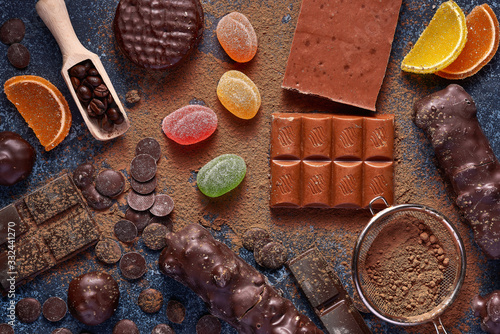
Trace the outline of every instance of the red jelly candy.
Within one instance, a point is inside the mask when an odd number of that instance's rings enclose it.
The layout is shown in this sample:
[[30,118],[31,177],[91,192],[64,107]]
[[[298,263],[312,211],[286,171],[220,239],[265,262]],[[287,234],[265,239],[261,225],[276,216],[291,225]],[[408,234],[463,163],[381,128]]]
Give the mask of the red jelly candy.
[[162,125],[163,131],[167,137],[182,145],[190,145],[201,141],[207,138],[216,130],[218,121],[217,116],[210,108],[198,105],[187,105],[175,111],[164,118]]

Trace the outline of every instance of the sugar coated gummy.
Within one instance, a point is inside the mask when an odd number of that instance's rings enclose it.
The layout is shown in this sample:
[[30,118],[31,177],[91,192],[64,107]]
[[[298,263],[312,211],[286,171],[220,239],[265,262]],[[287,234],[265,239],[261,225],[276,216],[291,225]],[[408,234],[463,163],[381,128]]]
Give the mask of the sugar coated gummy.
[[236,116],[243,119],[250,119],[254,117],[258,111],[261,104],[261,97],[258,89],[251,79],[241,72],[234,70],[224,73],[217,86],[217,94],[219,99],[223,106]]
[[232,12],[221,19],[218,24],[216,31],[217,37],[222,47],[226,52],[230,58],[237,62],[248,62],[256,55],[258,43],[256,34],[250,22],[246,16],[238,12]]
[[218,121],[217,116],[214,111],[207,107],[198,105],[187,105],[175,111],[164,118],[162,125],[163,131],[167,137],[182,145],[190,145],[204,140],[214,133],[217,127]]
[[234,189],[241,183],[245,176],[246,172],[246,165],[244,161],[240,156],[233,154],[223,154],[212,160],[200,169],[197,178],[197,183],[198,187],[202,193],[209,197],[218,197]]

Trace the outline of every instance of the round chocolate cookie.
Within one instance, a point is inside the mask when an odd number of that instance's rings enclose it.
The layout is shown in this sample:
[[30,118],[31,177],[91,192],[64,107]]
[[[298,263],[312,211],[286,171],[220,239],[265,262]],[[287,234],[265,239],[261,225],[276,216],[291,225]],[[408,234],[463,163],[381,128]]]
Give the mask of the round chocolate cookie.
[[205,315],[199,319],[196,325],[196,333],[199,334],[220,334],[221,330],[221,324],[219,320],[219,319],[212,315]]
[[184,305],[180,302],[176,300],[170,300],[167,305],[167,311],[166,309],[167,318],[172,322],[179,324],[183,322],[184,320],[186,311]]
[[[0,334],[15,334],[13,327],[8,324],[4,323],[2,324],[0,324]],[[159,333],[161,333],[160,331]],[[166,333],[168,333],[167,331]]]
[[163,298],[162,294],[157,289],[149,289],[143,290],[140,294],[138,298],[138,304],[142,311],[146,313],[154,313],[158,312],[161,308],[163,303]]
[[105,239],[98,242],[95,247],[95,253],[97,258],[101,261],[107,264],[112,264],[116,263],[120,260],[121,256],[121,249],[117,242],[111,239]]
[[254,252],[254,256],[257,263],[263,267],[270,269],[276,269],[284,265],[288,257],[286,249],[281,242],[272,241],[260,248],[255,248]]
[[56,322],[62,320],[65,316],[68,310],[66,302],[62,299],[58,297],[49,297],[44,303],[42,309],[42,314],[48,321],[52,322]]
[[115,171],[110,169],[102,171],[98,174],[96,180],[96,190],[104,196],[113,197],[119,196],[124,190],[126,181],[124,175],[120,172]]
[[126,319],[122,320],[121,320],[117,323],[116,324],[113,329],[112,334],[140,334],[140,333],[137,326],[133,321]]
[[39,301],[33,298],[24,298],[17,302],[15,309],[16,316],[17,316],[20,322],[25,323],[31,323],[37,320],[40,315],[41,311],[41,305]]
[[136,252],[130,252],[123,255],[120,261],[119,265],[122,275],[126,278],[131,280],[140,278],[145,274],[147,270],[147,266],[145,258],[140,254]]
[[156,326],[155,326],[151,333],[152,334],[175,334],[175,332],[169,325],[165,324],[160,324]]
[[161,1],[147,0],[121,0],[117,8],[114,20],[114,31],[118,46],[129,59],[138,66],[148,69],[163,70],[173,67],[186,58],[196,47],[202,36],[204,23],[203,10],[199,0],[165,0]]

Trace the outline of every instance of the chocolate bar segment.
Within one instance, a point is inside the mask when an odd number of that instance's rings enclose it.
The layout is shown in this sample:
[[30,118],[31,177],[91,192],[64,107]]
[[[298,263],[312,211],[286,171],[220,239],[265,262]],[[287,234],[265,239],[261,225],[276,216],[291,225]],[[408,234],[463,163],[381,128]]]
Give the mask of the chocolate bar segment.
[[4,245],[9,239],[13,239],[23,233],[27,231],[27,226],[23,222],[18,212],[13,204],[11,204],[0,210],[0,246]]

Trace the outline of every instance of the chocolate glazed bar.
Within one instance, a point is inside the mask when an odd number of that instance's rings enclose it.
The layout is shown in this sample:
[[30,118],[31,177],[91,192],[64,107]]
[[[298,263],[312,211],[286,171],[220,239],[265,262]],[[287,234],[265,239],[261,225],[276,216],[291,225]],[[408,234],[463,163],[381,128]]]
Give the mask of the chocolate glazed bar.
[[415,124],[426,132],[434,148],[439,165],[444,171],[450,181],[457,196],[456,203],[461,210],[474,232],[475,240],[488,258],[500,259],[500,165],[487,139],[482,131],[477,118],[477,110],[474,102],[461,86],[452,84],[445,89],[434,93],[416,102],[414,106],[415,118]]
[[35,276],[74,256],[97,242],[100,235],[96,224],[89,214],[85,203],[68,175],[64,175],[22,199],[0,210],[0,293],[5,294],[11,290],[11,282],[15,281],[16,286],[23,284],[30,278]]
[[167,234],[167,247],[162,252],[159,259],[160,270],[166,275],[177,280],[190,288],[202,298],[212,314],[227,322],[243,334],[257,333],[287,333],[319,334],[323,333],[314,325],[310,319],[297,311],[292,302],[280,296],[278,292],[266,282],[265,277],[239,257],[224,244],[215,240],[209,232],[198,224],[190,224],[179,232]]

